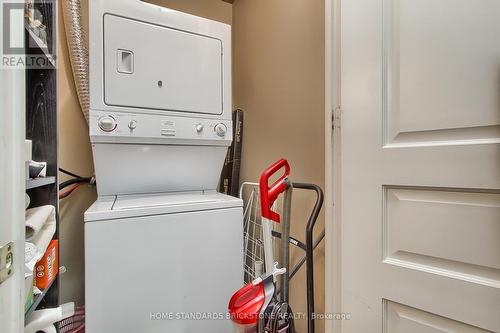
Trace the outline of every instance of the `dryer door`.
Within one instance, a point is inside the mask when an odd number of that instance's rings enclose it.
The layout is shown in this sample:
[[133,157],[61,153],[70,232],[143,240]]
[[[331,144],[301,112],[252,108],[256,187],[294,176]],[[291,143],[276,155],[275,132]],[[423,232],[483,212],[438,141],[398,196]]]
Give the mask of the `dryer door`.
[[223,100],[222,41],[215,38],[174,29],[167,27],[112,15],[106,13],[104,20],[104,98],[106,105],[137,108],[220,115],[222,111]]

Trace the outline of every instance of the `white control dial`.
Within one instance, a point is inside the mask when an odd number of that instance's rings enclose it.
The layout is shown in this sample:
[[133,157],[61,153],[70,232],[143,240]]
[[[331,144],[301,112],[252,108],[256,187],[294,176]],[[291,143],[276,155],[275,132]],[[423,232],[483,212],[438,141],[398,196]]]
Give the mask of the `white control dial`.
[[108,132],[114,131],[113,130],[117,127],[115,119],[111,116],[104,116],[100,118],[99,117],[98,124],[101,130]]
[[130,130],[134,130],[137,126],[137,121],[135,120],[131,120],[128,125],[128,126]]
[[225,136],[227,132],[227,128],[225,124],[221,123],[220,123],[216,125],[214,129],[216,133],[219,137],[223,137]]
[[200,123],[195,126],[197,127],[195,127],[197,132],[200,133],[202,132],[204,128],[203,124],[200,124]]

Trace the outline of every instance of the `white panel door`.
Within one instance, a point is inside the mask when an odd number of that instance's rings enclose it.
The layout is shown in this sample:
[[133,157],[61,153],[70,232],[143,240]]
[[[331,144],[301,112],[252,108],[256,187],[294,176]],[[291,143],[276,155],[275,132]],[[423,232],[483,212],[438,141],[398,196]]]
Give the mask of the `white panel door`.
[[341,124],[341,182],[342,274],[341,311],[351,314],[351,319],[342,322],[342,333],[483,332],[500,332],[500,13],[500,0],[350,0],[342,1],[341,22],[342,47],[341,84],[342,117]]

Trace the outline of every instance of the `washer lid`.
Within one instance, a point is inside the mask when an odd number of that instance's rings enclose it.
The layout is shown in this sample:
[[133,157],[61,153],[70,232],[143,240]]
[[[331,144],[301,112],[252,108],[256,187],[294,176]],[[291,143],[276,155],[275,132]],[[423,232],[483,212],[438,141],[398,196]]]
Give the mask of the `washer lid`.
[[198,192],[192,192],[164,193],[140,195],[125,195],[100,197],[85,213],[85,222],[113,219],[177,213],[238,207],[242,207],[242,200],[237,198],[218,193],[214,191],[206,192],[200,191]]

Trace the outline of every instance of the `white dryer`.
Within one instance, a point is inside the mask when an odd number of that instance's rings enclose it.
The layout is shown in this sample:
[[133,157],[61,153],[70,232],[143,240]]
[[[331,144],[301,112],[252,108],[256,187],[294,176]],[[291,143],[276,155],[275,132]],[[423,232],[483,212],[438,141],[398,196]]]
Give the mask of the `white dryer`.
[[212,190],[217,186],[227,149],[232,140],[231,63],[231,29],[229,25],[150,4],[139,0],[91,0],[89,4],[89,44],[90,106],[89,129],[92,146],[99,196],[108,195],[183,191]]
[[234,291],[240,287],[242,282],[242,243],[240,238],[233,236],[243,234],[242,225],[236,221],[241,220],[242,209],[240,200],[217,193],[199,193],[113,196],[101,198],[85,213],[86,283],[86,330],[91,333],[124,332],[198,332],[217,333],[232,332],[231,322],[226,318],[228,301]]

